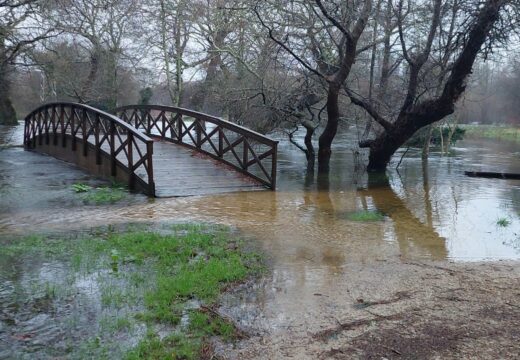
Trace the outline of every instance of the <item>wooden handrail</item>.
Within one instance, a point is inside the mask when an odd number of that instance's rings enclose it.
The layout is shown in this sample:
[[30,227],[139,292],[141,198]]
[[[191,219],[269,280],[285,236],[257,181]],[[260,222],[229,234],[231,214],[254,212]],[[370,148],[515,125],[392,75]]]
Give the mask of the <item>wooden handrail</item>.
[[[115,114],[121,119],[138,129],[142,129],[150,136],[186,146],[209,156],[232,167],[238,171],[256,180],[274,190],[276,186],[277,164],[277,151],[278,141],[273,140],[266,136],[246,128],[220,118],[194,111],[182,108],[158,105],[130,105],[114,109]],[[213,129],[208,130],[208,123],[213,125]],[[190,122],[186,117],[193,118]]]
[[[38,146],[47,146],[52,152],[77,163],[95,170],[102,175],[107,175],[127,180],[130,191],[138,188],[151,196],[155,196],[155,189],[153,173],[153,141],[150,137],[113,115],[87,105],[67,102],[49,103],[41,106],[30,113],[25,119],[24,146],[28,149],[34,149]],[[81,144],[82,155],[67,156],[67,152],[77,153],[77,144]],[[118,169],[123,170],[125,176],[119,176]],[[57,151],[58,146],[66,149]],[[90,156],[92,149],[94,155]],[[68,144],[70,140],[70,149]]]

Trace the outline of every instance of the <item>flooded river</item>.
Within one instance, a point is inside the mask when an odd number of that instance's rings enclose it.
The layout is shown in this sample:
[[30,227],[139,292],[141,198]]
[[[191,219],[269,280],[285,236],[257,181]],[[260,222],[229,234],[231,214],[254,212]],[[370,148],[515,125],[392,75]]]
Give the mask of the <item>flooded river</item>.
[[[489,140],[470,139],[457,143],[448,157],[432,150],[428,163],[422,162],[419,151],[409,150],[399,168],[395,169],[401,154],[397,155],[389,169],[387,178],[370,176],[361,170],[355,171],[356,164],[365,161],[367,154],[355,152],[353,132],[340,136],[334,147],[330,175],[316,176],[305,171],[304,155],[287,142],[280,143],[278,190],[199,197],[160,199],[150,199],[137,195],[119,205],[105,206],[85,206],[69,188],[74,182],[99,182],[69,164],[14,147],[0,149],[0,234],[12,234],[90,228],[110,223],[161,222],[206,222],[227,224],[238,229],[243,236],[254,240],[252,245],[267,254],[273,270],[272,278],[260,284],[250,299],[230,300],[229,312],[238,311],[246,326],[281,331],[291,324],[312,321],[302,312],[302,308],[310,308],[318,299],[316,295],[330,293],[345,276],[345,266],[377,262],[426,260],[468,262],[520,259],[520,181],[469,178],[464,175],[465,170],[484,171],[520,172],[519,145]],[[0,129],[0,142],[13,144],[21,141],[20,128],[10,132]],[[378,213],[383,216],[372,221],[358,221],[352,215],[364,210]],[[232,305],[238,306],[239,310],[232,310]]]

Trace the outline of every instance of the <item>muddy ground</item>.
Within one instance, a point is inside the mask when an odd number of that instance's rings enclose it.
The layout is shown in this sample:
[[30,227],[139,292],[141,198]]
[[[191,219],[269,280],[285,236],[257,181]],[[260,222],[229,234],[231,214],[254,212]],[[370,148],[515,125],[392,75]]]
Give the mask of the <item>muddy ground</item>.
[[[312,307],[293,298],[295,307],[300,307],[300,313],[287,319],[275,329],[262,329],[261,324],[266,322],[262,317],[284,317],[276,313],[260,315],[258,321],[251,322],[249,330],[252,337],[236,345],[218,346],[217,355],[224,359],[413,359],[511,359],[520,357],[520,263],[510,262],[457,264],[453,263],[382,261],[366,264],[353,264],[344,266],[336,281],[335,288],[327,293],[315,293],[316,300]],[[246,299],[250,286],[237,290],[236,295]],[[269,287],[270,280],[266,280],[262,287]]]

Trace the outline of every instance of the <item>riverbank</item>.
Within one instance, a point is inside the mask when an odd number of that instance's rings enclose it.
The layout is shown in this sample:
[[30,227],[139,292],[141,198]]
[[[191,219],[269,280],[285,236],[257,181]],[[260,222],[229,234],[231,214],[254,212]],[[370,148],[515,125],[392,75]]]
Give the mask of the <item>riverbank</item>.
[[[516,358],[520,352],[520,333],[518,326],[520,319],[520,264],[516,262],[470,263],[457,263],[398,260],[394,261],[358,262],[342,266],[335,277],[334,286],[328,289],[316,287],[310,294],[312,300],[276,295],[286,300],[277,300],[284,304],[292,299],[291,308],[298,308],[299,312],[281,315],[271,331],[260,334],[241,343],[238,349],[228,346],[220,348],[220,355],[226,359],[406,359],[459,359],[463,358],[496,359]],[[270,308],[266,316],[274,316],[275,309]]]
[[465,134],[466,137],[475,138],[483,138],[499,140],[505,140],[520,143],[520,129],[512,127],[506,127],[490,125],[463,125],[459,126],[466,131]]
[[225,342],[236,340],[244,336],[231,319],[218,313],[218,300],[223,292],[253,276],[261,274],[262,268],[260,256],[245,250],[243,242],[226,227],[211,225],[188,224],[134,225],[107,226],[73,233],[37,234],[19,237],[3,236],[0,240],[2,251],[0,259],[0,358],[23,358],[29,354],[42,358],[59,358],[190,359],[212,358],[213,350],[211,339],[218,338]]

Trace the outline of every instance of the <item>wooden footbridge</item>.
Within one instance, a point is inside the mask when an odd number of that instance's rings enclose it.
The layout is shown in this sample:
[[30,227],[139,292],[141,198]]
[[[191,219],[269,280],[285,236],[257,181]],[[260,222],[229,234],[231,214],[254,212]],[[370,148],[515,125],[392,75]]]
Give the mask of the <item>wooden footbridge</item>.
[[222,119],[182,108],[150,105],[142,106],[126,106],[115,110],[113,115],[83,104],[69,103],[52,103],[41,106],[25,118],[24,148],[47,154],[78,165],[93,174],[112,178],[128,184],[129,189],[160,197],[199,195],[240,191],[247,191],[276,188],[277,156],[277,142],[265,136]]

